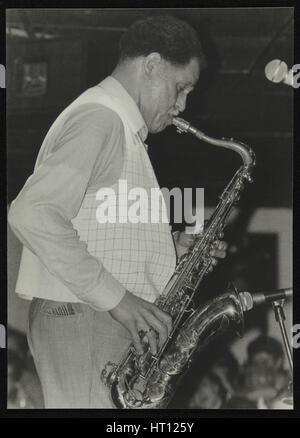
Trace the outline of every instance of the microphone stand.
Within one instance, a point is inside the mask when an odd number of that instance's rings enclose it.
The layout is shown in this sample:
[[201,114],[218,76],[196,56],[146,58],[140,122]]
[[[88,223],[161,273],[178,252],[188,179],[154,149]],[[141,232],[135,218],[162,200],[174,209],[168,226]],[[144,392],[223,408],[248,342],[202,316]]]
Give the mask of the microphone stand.
[[293,405],[293,367],[292,352],[288,338],[286,329],[284,321],[286,320],[285,314],[283,309],[284,299],[281,300],[273,301],[272,306],[274,313],[276,322],[278,322],[280,328],[281,334],[285,349],[289,364],[291,372],[291,380],[288,385],[288,392],[283,400],[287,405]]
[[[239,293],[239,298],[240,298],[243,310],[246,311],[251,310],[255,304],[257,305],[271,300],[272,307],[275,316],[275,320],[279,325],[280,330],[285,350],[289,364],[290,370],[291,380],[288,385],[287,392],[284,397],[281,401],[286,405],[293,405],[293,367],[292,352],[287,333],[285,325],[285,321],[286,317],[283,309],[283,305],[285,301],[286,296],[290,296],[291,290],[289,289],[283,290],[283,294],[274,293],[273,296],[269,296],[269,300],[267,300],[265,294],[260,294],[261,296],[256,297],[247,292]],[[274,299],[277,294],[278,299]]]
[[286,319],[283,307],[284,302],[283,298],[282,300],[274,301],[272,303],[272,307],[275,315],[275,319],[277,323],[278,322],[280,329],[283,342],[287,356],[291,372],[292,377],[293,375],[293,366],[292,353],[288,338],[284,320]]

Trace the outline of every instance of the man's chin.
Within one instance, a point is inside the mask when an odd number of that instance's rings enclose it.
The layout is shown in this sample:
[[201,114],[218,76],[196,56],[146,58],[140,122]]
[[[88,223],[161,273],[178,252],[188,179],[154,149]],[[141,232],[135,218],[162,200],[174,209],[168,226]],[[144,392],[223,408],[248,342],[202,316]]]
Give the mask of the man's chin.
[[164,124],[164,125],[157,126],[150,129],[149,130],[150,133],[152,134],[156,134],[161,132],[168,126]]
[[149,131],[151,134],[155,134],[161,132],[167,127],[171,125],[172,125],[172,118],[170,117],[165,121],[160,123],[155,126],[152,126],[149,130]]

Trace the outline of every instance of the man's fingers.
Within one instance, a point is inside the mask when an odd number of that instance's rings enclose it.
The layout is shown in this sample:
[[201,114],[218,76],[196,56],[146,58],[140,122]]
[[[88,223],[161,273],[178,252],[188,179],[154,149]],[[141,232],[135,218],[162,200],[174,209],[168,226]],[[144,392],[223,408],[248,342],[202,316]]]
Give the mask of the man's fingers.
[[155,330],[150,326],[148,321],[144,320],[138,324],[138,332],[141,340],[149,343],[150,350],[153,355],[156,355],[157,351],[157,336]]
[[221,241],[217,240],[214,245],[216,250],[226,250],[228,246],[227,242],[223,241]]
[[211,256],[218,258],[225,258],[226,256],[226,251],[214,250],[213,249],[210,253]]
[[146,333],[147,338],[148,338],[150,350],[153,355],[156,355],[157,351],[157,335],[155,331],[151,328],[149,328],[149,329]]
[[226,251],[228,247],[228,243],[223,241],[221,241],[219,245],[219,248],[217,249],[222,250]]
[[150,311],[144,310],[144,316],[148,324],[157,332],[159,336],[160,346],[164,344],[168,337],[169,333],[168,328],[166,324],[160,320],[152,313]]
[[[134,295],[127,290],[126,293],[121,301],[115,308],[110,311],[110,315],[130,332],[134,346],[138,354],[142,354],[145,349],[145,343],[149,343],[152,354],[156,354],[158,342],[156,331],[159,335],[160,346],[166,341],[168,336],[171,332],[172,326],[172,318],[167,314],[161,310],[154,304],[148,302]],[[152,326],[153,330],[149,330]]]
[[212,250],[210,251],[210,255],[217,258],[225,258],[226,256],[226,252],[228,245],[226,242],[222,241],[216,241],[213,246],[214,246]]
[[143,348],[140,335],[138,332],[137,328],[133,325],[129,325],[131,326],[127,327],[131,335],[133,342],[135,348],[138,355],[141,355],[143,352]]
[[211,262],[213,266],[216,266],[218,264],[218,260],[216,258],[212,258]]
[[171,332],[172,328],[172,320],[171,316],[159,309],[157,306],[153,305],[151,308],[152,313],[153,313],[160,322],[164,323],[167,327],[168,332],[167,334],[168,336]]

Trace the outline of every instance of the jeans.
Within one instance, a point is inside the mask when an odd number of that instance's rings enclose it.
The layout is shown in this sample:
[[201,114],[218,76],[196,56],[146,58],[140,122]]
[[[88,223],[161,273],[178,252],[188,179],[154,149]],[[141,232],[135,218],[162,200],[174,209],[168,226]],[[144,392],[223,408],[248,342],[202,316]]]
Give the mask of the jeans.
[[130,335],[124,327],[112,318],[108,312],[98,312],[87,305],[79,303],[67,303],[34,298],[29,311],[28,332],[28,341],[40,380],[44,396],[45,408],[115,408],[110,398],[110,391],[101,381],[101,373],[107,361],[118,363],[128,348],[131,342]]

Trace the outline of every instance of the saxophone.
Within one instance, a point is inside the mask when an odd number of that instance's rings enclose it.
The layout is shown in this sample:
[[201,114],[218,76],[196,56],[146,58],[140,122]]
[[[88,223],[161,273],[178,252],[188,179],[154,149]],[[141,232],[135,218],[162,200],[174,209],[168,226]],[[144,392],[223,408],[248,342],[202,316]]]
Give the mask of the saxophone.
[[216,336],[232,325],[235,329],[237,335],[241,336],[243,329],[243,313],[244,309],[239,294],[232,288],[222,295],[218,296],[199,308],[195,309],[193,300],[203,278],[214,269],[210,252],[212,246],[222,234],[230,213],[238,200],[245,181],[252,182],[251,175],[252,168],[255,164],[255,156],[251,148],[241,142],[237,142],[232,139],[215,139],[206,135],[181,118],[173,118],[173,122],[179,133],[191,133],[199,139],[211,144],[232,150],[241,156],[243,163],[224,190],[217,206],[208,222],[203,234],[196,235],[193,243],[186,254],[179,259],[176,268],[163,293],[154,303],[173,318],[172,332],[166,342],[160,348],[155,356],[151,354],[148,345],[144,341],[144,353],[138,356],[132,344],[118,365],[108,362],[102,372],[101,379],[110,388],[111,398],[117,408],[136,408],[147,409],[167,407],[180,380],[187,370],[194,354],[205,346]]

